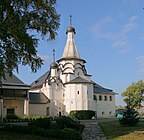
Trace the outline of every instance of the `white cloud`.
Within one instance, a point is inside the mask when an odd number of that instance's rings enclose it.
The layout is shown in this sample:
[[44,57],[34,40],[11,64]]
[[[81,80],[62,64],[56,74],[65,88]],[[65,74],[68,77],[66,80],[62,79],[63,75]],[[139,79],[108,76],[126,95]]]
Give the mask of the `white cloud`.
[[137,22],[137,16],[133,16],[128,19],[128,23],[126,23],[122,28],[121,34],[122,32],[122,34],[126,34],[135,29],[136,29],[137,25],[136,20]]
[[[96,23],[92,31],[93,32],[95,37],[97,38],[101,38],[110,40],[112,43],[112,47],[117,48],[123,49],[122,50],[122,52],[126,52],[126,50],[130,50],[131,45],[129,44],[131,44],[128,38],[129,38],[129,35],[131,31],[136,29],[137,27],[137,16],[132,16],[128,19],[127,23],[126,23],[120,27],[120,31],[116,32],[106,32],[105,33],[104,28],[109,29],[111,28],[107,27],[112,23],[117,22],[110,17],[106,17],[100,21]],[[111,30],[113,30],[112,28]]]
[[92,31],[95,35],[96,38],[101,38],[112,39],[113,37],[113,33],[111,32],[103,32],[103,27],[107,26],[106,25],[111,23],[115,21],[110,17],[106,17],[104,18],[100,21],[96,23],[92,30]]
[[120,48],[126,45],[127,45],[127,40],[125,39],[118,39],[114,41],[113,40],[113,45],[111,46],[115,47]]
[[136,59],[139,64],[140,70],[139,68],[139,73],[144,74],[144,56],[140,56],[136,58]]

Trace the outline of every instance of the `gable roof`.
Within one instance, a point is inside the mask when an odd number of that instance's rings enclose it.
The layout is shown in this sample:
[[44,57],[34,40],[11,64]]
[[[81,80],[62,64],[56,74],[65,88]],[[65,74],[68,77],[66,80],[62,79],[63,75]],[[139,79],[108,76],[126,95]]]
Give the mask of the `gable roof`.
[[5,79],[3,78],[1,79],[0,88],[1,89],[30,89],[30,86],[22,82],[18,77],[13,74],[12,74],[10,77],[8,73],[5,73]]
[[30,102],[29,100],[30,104],[45,104],[50,102],[50,101],[44,94],[44,93],[31,92],[30,91],[29,96]]
[[31,89],[37,88],[41,88],[42,86],[49,77],[50,75],[50,71],[48,71],[45,73],[31,84]]
[[93,91],[94,93],[105,94],[118,94],[114,92],[113,91],[113,90],[105,88],[98,84],[93,81],[92,82],[94,83],[93,87]]
[[94,91],[94,93],[107,94],[117,94],[113,92],[113,90],[105,88],[101,86],[94,85],[93,89]]
[[94,86],[99,88],[102,87],[102,86],[98,84],[91,80],[92,81]]
[[89,84],[93,84],[93,82],[91,81],[89,81],[81,77],[78,77],[68,82],[64,83],[65,84],[77,84],[82,83]]

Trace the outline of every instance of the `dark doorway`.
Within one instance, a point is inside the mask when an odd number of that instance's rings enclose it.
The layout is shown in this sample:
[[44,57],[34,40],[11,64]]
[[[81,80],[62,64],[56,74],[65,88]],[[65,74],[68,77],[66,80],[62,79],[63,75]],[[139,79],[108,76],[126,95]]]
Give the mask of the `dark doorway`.
[[49,116],[49,107],[47,107],[46,110],[46,116]]
[[61,112],[59,110],[59,116],[61,116]]
[[14,109],[15,108],[8,108],[7,111],[7,115],[14,115],[15,114]]

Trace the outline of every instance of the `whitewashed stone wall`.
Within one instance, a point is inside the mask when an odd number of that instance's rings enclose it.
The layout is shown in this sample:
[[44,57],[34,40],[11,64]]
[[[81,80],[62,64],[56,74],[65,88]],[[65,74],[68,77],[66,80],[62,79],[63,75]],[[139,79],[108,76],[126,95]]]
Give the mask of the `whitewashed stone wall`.
[[[95,104],[94,104],[96,108],[97,112],[97,116],[100,116],[98,117],[103,116],[101,117],[106,116],[114,116],[115,114],[115,95],[111,94],[93,94],[97,96],[97,101],[95,101]],[[99,100],[99,96],[102,96],[102,100],[101,101]],[[107,96],[107,101],[104,100],[104,96]],[[112,99],[112,101],[109,100],[111,95]]]
[[48,102],[47,104],[29,104],[29,110],[30,110],[29,114],[32,115],[45,116],[47,115],[47,109],[49,106]]

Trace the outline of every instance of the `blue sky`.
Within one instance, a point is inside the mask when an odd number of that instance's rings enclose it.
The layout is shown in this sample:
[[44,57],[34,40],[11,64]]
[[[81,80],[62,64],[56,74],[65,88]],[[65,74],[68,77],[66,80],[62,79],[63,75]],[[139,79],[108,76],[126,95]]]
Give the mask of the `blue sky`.
[[66,33],[66,29],[69,25],[69,17],[70,13],[73,16],[72,21],[72,25],[75,27],[76,31],[75,39],[78,50],[82,59],[84,59],[87,61],[86,66],[88,73],[93,75],[92,78],[95,82],[107,88],[113,89],[116,92],[120,94],[116,96],[116,105],[124,105],[123,100],[120,95],[132,82],[136,82],[139,80],[144,80],[144,9],[143,11],[144,4],[144,0],[58,0],[56,6],[57,11],[61,16],[60,24],[61,24],[55,41],[49,42],[45,39],[46,40],[41,40],[41,36],[37,35],[40,40],[38,50],[38,54],[45,60],[44,64],[40,70],[36,73],[32,73],[29,67],[20,67],[19,74],[15,74],[26,83],[30,84],[45,72],[49,70],[49,66],[52,60],[52,49],[55,48],[56,52],[56,59],[61,58],[66,41],[67,38]]

